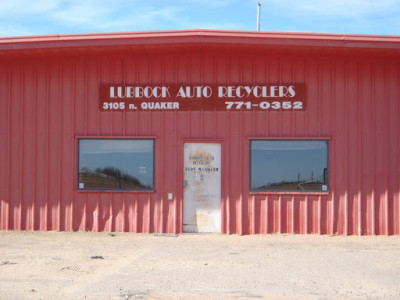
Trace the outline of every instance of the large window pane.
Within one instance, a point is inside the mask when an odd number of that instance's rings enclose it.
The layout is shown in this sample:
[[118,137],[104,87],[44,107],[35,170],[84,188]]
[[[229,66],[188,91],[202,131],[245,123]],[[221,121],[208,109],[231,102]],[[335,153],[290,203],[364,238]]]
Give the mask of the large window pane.
[[253,140],[251,143],[251,176],[250,180],[251,184],[251,189],[254,192],[271,191],[283,192],[287,191],[306,192],[328,191],[328,142],[324,140]]
[[153,183],[154,173],[153,175],[154,163],[154,140],[150,139],[79,139],[79,160],[78,189],[121,189],[144,190],[150,190],[154,188]]

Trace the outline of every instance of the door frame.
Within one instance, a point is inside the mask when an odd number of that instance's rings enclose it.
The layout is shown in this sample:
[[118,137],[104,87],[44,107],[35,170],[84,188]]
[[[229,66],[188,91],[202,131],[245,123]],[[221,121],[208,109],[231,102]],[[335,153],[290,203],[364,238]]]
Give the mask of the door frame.
[[224,233],[226,228],[226,204],[224,199],[226,199],[225,194],[225,158],[225,141],[222,139],[202,139],[188,138],[186,139],[182,139],[178,150],[179,160],[178,158],[179,163],[178,166],[180,170],[179,173],[180,195],[180,220],[179,224],[180,230],[183,234],[184,208],[184,153],[184,147],[185,143],[198,143],[209,144],[216,143],[220,144],[221,148],[221,197],[220,202],[221,224],[220,233]]

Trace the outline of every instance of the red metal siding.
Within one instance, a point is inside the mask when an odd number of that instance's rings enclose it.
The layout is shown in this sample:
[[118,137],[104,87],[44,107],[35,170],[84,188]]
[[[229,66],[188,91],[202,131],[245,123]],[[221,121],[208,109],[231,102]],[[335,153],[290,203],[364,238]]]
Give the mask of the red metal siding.
[[[154,232],[182,232],[182,180],[183,159],[182,140],[218,139],[223,141],[222,232],[227,233],[250,234],[259,233],[376,234],[400,234],[400,176],[399,102],[400,92],[399,61],[365,55],[359,58],[356,51],[351,55],[285,55],[278,52],[254,53],[249,50],[210,52],[185,51],[167,53],[165,48],[161,52],[146,53],[135,51],[130,53],[69,56],[2,59],[0,69],[1,125],[0,170],[0,229],[5,230],[67,230]],[[203,111],[181,112],[100,112],[98,105],[99,83],[237,83],[241,82],[304,82],[307,87],[307,108],[305,112],[229,112]],[[326,194],[249,194],[249,138],[329,138],[329,160],[330,192]],[[76,190],[77,158],[76,138],[85,136],[155,136],[155,192],[88,192]],[[173,192],[174,200],[167,200],[167,192]]]

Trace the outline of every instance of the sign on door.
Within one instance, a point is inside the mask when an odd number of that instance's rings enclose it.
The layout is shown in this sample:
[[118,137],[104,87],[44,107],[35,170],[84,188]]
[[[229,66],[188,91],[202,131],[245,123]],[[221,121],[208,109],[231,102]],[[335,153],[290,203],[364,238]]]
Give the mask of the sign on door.
[[217,143],[184,143],[184,213],[183,228],[184,232],[221,232],[221,144]]

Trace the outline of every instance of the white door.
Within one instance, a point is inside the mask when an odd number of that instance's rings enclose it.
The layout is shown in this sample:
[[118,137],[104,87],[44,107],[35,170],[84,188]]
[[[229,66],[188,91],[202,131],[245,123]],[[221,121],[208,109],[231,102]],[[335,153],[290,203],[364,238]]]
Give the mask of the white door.
[[183,228],[184,232],[221,232],[221,144],[217,143],[184,143],[184,207]]

